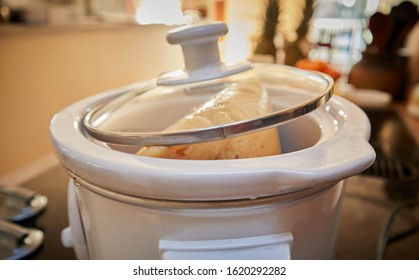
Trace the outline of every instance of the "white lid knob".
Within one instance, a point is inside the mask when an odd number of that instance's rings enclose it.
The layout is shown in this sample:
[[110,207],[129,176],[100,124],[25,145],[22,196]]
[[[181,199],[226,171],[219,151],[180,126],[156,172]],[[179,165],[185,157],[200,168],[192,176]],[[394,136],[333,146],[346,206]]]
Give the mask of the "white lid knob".
[[192,25],[183,26],[170,31],[167,36],[167,41],[171,44],[180,44],[182,48],[185,64],[185,69],[171,72],[161,75],[156,82],[161,85],[172,85],[196,82],[213,79],[238,73],[250,69],[252,65],[248,62],[230,63],[221,63],[220,58],[218,44],[218,38],[228,33],[227,25],[222,22],[215,22],[210,24]]

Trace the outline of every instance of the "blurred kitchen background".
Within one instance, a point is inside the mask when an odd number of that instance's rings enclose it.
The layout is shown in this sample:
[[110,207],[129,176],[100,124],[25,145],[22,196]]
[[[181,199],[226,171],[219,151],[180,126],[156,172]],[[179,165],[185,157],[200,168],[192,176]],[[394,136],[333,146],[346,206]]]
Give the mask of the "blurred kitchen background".
[[[406,1],[394,0],[147,0],[0,0],[0,126],[2,130],[0,141],[0,183],[22,184],[58,165],[51,147],[48,131],[49,123],[54,114],[77,100],[110,89],[153,78],[160,73],[184,67],[180,47],[169,45],[164,38],[167,31],[180,25],[218,20],[228,23],[229,32],[220,42],[223,59],[228,61],[249,60],[256,62],[285,64],[328,73],[335,79],[335,94],[348,98],[369,112],[377,140],[385,139],[387,144],[377,142],[377,146],[385,152],[391,150],[408,157],[411,165],[402,166],[403,176],[416,183],[402,195],[417,199],[417,175],[419,132],[419,35],[418,12],[419,0]],[[380,228],[394,204],[385,201],[386,207],[380,210],[363,208],[355,202],[344,209],[342,224],[349,228],[353,226],[367,227],[375,224]],[[361,239],[347,230],[339,239],[349,245],[361,241],[360,247],[352,246],[341,247],[336,258],[373,258],[368,248],[377,244],[363,244]],[[419,258],[418,249],[412,252],[412,246],[419,249],[418,224],[412,230],[416,233],[415,240],[389,257]],[[376,190],[364,185],[366,180],[349,190],[349,197],[359,196],[377,199]],[[392,188],[386,183],[387,196],[397,196]],[[368,170],[371,185],[378,171]],[[411,146],[407,151],[390,146],[395,143],[401,146]],[[378,231],[371,232],[374,240],[379,240]],[[360,254],[358,248],[363,248],[366,254]],[[378,215],[365,215],[364,210]],[[358,210],[355,217],[348,214]]]

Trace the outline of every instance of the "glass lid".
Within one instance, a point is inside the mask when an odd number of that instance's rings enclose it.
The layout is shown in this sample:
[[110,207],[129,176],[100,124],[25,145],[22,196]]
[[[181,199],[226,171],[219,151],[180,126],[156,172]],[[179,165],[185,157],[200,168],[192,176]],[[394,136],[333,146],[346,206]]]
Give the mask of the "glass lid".
[[218,37],[228,32],[225,23],[217,22],[211,24],[182,27],[169,32],[167,39],[171,44],[181,44],[185,60],[185,69],[167,73],[141,87],[131,90],[104,104],[100,104],[88,112],[84,118],[83,124],[90,136],[106,143],[139,147],[163,145],[167,146],[221,140],[277,126],[314,110],[325,103],[332,95],[333,80],[325,74],[303,70],[292,67],[272,64],[228,63],[220,62],[217,41]]

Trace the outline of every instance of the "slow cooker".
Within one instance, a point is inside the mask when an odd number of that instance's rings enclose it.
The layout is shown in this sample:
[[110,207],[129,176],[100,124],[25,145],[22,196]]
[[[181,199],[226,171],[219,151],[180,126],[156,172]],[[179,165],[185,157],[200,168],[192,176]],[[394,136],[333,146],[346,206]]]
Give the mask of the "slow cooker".
[[[331,95],[334,81],[326,75],[281,65],[219,62],[217,38],[228,31],[224,23],[217,22],[211,24],[180,27],[168,33],[168,43],[181,44],[185,58],[185,69],[167,73],[152,81],[139,82],[122,88],[114,89],[80,100],[54,115],[50,125],[50,135],[58,158],[69,175],[68,199],[69,225],[61,234],[64,246],[73,247],[78,259],[333,259],[340,208],[345,191],[345,179],[364,171],[375,159],[374,149],[369,145],[370,123],[363,111],[345,99]],[[275,111],[259,118],[185,131],[166,132],[162,129],[213,93],[231,84],[255,76],[262,82],[269,95]],[[274,127],[278,130],[282,149],[282,154],[261,157],[217,160],[185,160],[147,157],[136,154],[140,146],[185,144],[238,137]]]

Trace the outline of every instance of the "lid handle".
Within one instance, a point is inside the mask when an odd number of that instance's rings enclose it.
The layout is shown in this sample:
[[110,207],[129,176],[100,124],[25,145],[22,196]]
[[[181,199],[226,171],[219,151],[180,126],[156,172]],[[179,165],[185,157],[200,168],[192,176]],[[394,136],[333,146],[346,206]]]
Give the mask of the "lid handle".
[[221,65],[218,44],[218,38],[228,33],[228,30],[226,24],[221,22],[216,22],[208,25],[186,26],[175,29],[169,32],[167,36],[167,41],[171,44],[180,44],[182,48],[186,69],[192,70],[211,65]]
[[184,26],[168,31],[167,40],[170,44],[177,44],[181,45],[184,58],[185,69],[171,72],[161,75],[156,82],[161,85],[176,85],[208,80],[235,74],[252,68],[249,62],[229,63],[221,63],[218,45],[218,38],[228,33],[227,25],[223,22],[214,22],[209,24],[191,25]]

